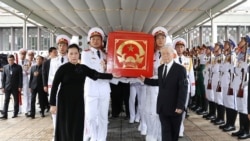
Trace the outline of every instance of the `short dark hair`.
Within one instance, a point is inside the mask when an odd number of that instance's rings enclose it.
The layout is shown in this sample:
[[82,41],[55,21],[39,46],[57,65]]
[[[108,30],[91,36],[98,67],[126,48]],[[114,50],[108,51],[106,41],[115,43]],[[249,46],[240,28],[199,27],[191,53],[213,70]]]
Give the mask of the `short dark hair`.
[[15,58],[13,54],[10,54],[7,56],[7,59],[10,58],[16,59]]
[[53,50],[57,50],[57,48],[56,47],[50,47],[48,51],[49,51],[50,54]]
[[68,51],[68,50],[72,48],[76,48],[80,54],[80,49],[78,45],[76,44],[72,44],[68,46],[67,53]]

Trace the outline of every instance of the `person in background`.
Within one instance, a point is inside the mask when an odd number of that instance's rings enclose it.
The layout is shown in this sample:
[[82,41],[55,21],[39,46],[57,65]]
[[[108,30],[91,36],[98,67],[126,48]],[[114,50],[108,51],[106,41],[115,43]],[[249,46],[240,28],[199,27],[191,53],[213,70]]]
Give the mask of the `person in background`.
[[19,108],[18,92],[20,92],[22,91],[23,81],[22,67],[19,65],[15,63],[14,64],[15,59],[14,55],[8,55],[7,60],[8,60],[8,64],[3,67],[2,80],[1,80],[3,88],[2,90],[5,95],[4,105],[3,112],[2,111],[3,116],[1,117],[0,118],[3,119],[7,119],[8,117],[8,108],[10,99],[10,95],[12,94],[14,99],[14,112],[12,118],[16,118],[18,116]]
[[20,104],[20,113],[23,112],[24,112],[25,116],[27,117],[29,115],[31,104],[31,94],[29,90],[29,74],[30,64],[28,59],[26,59],[27,50],[23,48],[22,47],[19,51],[18,56],[17,63],[22,66],[23,74],[23,88],[22,95],[23,93],[22,99],[19,100],[21,100],[19,104]]
[[47,95],[46,91],[45,93],[43,88],[42,73],[42,65],[44,58],[41,56],[37,56],[36,59],[36,65],[34,65],[31,67],[30,74],[29,87],[32,95],[31,104],[31,111],[29,117],[31,117],[33,120],[35,117],[35,105],[37,93],[38,93],[38,98],[41,110],[40,112],[41,116],[41,117],[45,117],[44,113],[46,100],[47,96]]

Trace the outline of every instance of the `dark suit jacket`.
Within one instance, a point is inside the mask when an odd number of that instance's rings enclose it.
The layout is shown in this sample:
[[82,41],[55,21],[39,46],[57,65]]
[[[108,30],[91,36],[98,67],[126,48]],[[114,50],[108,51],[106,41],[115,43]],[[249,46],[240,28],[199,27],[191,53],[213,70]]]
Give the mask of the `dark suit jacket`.
[[22,88],[23,84],[23,79],[22,68],[21,66],[14,63],[12,66],[12,74],[11,76],[10,65],[8,64],[3,67],[2,80],[2,86],[5,90],[9,90],[14,89]]
[[155,86],[159,85],[159,92],[157,100],[157,113],[159,114],[163,114],[167,116],[173,116],[177,115],[175,112],[176,109],[180,109],[184,110],[187,94],[188,83],[187,80],[186,71],[184,67],[174,62],[167,75],[165,79],[162,79],[162,77],[163,69],[164,65],[161,65],[158,69],[158,79],[145,79],[144,83],[150,85]]
[[42,71],[42,77],[43,79],[42,78],[43,84],[43,86],[48,86],[48,80],[50,65],[51,59],[46,60],[43,64]]
[[[29,88],[34,89],[38,88],[43,89],[42,73],[42,65],[38,66],[39,65],[35,65],[31,67],[30,73]],[[36,76],[33,74],[37,71],[38,71],[38,75]]]

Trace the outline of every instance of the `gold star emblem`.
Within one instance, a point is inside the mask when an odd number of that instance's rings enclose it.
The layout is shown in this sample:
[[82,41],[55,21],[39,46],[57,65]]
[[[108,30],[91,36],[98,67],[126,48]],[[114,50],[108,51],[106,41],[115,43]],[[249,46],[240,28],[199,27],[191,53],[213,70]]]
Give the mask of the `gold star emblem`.
[[132,51],[133,52],[134,47],[131,45],[128,47],[129,51]]

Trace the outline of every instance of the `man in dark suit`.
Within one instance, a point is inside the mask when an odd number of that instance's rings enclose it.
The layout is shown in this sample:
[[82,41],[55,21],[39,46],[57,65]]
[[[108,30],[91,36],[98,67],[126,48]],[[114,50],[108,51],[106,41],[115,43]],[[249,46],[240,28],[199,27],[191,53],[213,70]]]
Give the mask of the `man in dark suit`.
[[180,127],[182,116],[184,110],[187,94],[188,83],[187,80],[186,71],[184,67],[178,64],[173,61],[174,54],[174,50],[172,46],[166,46],[168,47],[164,47],[161,49],[162,63],[163,63],[158,69],[158,79],[150,79],[146,78],[146,79],[142,76],[141,78],[144,83],[150,85],[155,86],[159,85],[159,92],[157,100],[157,112],[159,115],[161,124],[162,132],[162,141],[178,141]]
[[44,114],[45,106],[48,106],[46,105],[45,105],[47,101],[47,94],[44,90],[43,88],[42,73],[42,67],[43,59],[45,59],[41,56],[37,56],[36,59],[36,65],[32,66],[30,72],[30,74],[29,87],[32,94],[31,103],[31,112],[30,116],[33,120],[35,117],[35,108],[36,96],[38,92],[38,94],[40,107],[41,109],[41,117],[42,117],[46,116]]
[[8,117],[8,107],[11,93],[13,95],[14,101],[14,114],[12,118],[13,118],[17,117],[19,110],[18,91],[21,92],[22,90],[23,81],[22,76],[23,78],[22,72],[22,68],[21,66],[14,63],[15,59],[14,55],[8,55],[7,60],[8,60],[8,64],[3,67],[2,79],[3,93],[5,93],[5,98],[4,102],[3,115],[4,116],[0,117],[2,119],[7,119]]

